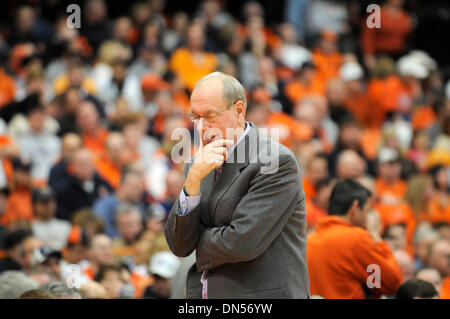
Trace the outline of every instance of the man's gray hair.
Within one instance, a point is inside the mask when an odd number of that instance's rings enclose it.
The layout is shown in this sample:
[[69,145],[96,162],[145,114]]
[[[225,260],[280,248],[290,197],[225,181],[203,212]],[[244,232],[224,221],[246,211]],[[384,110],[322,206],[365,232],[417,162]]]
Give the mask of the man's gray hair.
[[27,291],[34,289],[37,289],[39,285],[34,279],[30,278],[24,273],[20,271],[4,271],[0,276],[0,299],[16,299],[20,297],[20,295]]
[[222,72],[217,71],[209,74],[205,76],[201,79],[195,84],[194,89],[201,85],[205,82],[211,79],[216,78],[221,79],[223,86],[223,95],[224,101],[227,106],[230,106],[236,102],[240,100],[244,102],[244,103],[247,108],[247,103],[245,90],[241,83],[235,78]]
[[60,281],[50,281],[41,285],[38,289],[44,290],[48,292],[56,298],[59,299],[82,299],[81,294],[78,289],[74,288],[69,288],[64,282]]

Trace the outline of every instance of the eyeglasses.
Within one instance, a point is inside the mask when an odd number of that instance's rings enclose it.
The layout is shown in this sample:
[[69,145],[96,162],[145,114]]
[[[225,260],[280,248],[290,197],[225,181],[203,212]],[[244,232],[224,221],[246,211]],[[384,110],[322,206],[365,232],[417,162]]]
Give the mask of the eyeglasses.
[[189,113],[188,115],[192,122],[197,123],[199,122],[203,117],[204,121],[212,122],[218,119],[220,115],[221,114],[227,110],[237,102],[240,100],[237,100],[228,106],[224,109],[220,111],[216,112],[211,112],[204,116],[202,116],[195,114]]

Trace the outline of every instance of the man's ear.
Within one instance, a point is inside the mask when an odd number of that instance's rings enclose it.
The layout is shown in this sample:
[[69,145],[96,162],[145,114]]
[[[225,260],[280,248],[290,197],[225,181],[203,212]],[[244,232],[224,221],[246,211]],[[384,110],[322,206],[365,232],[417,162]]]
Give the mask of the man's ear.
[[352,224],[358,219],[359,207],[359,200],[355,199],[352,203],[348,212],[348,215],[349,219],[352,223]]
[[237,115],[241,115],[245,117],[246,112],[246,108],[244,102],[240,100],[238,101],[237,101],[235,105],[236,105],[236,112],[239,114]]

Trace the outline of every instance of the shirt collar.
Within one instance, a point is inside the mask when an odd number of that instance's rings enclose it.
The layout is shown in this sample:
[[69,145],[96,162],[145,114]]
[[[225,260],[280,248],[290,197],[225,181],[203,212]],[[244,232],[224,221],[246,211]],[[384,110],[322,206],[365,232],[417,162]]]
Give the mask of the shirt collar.
[[251,125],[247,122],[245,122],[246,127],[244,131],[233,146],[229,149],[228,154],[231,154],[237,146],[245,137],[249,132],[251,128]]

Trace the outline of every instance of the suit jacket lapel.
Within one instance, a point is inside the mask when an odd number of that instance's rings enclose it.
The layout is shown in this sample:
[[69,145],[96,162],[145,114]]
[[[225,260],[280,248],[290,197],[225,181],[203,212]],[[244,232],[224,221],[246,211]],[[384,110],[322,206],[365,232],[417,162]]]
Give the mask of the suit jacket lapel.
[[215,215],[217,206],[219,202],[239,176],[242,169],[244,169],[249,163],[250,151],[251,147],[256,145],[257,130],[253,123],[249,123],[252,127],[248,133],[244,138],[237,146],[229,158],[223,165],[223,169],[221,174],[215,185],[210,201],[210,212],[212,221],[214,222]]

